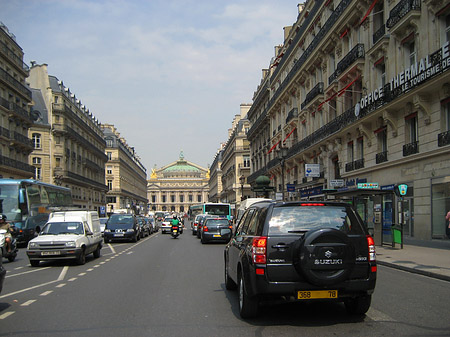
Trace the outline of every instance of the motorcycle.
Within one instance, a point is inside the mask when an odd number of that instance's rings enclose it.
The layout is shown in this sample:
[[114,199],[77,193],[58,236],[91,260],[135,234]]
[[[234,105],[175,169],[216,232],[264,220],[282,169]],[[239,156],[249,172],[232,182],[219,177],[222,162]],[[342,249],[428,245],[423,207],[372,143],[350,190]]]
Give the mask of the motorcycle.
[[11,248],[10,252],[7,251],[6,242],[6,235],[7,231],[5,229],[1,229],[0,232],[0,240],[1,256],[8,259],[9,262],[13,262],[15,259],[17,255],[18,250],[17,247],[16,240],[13,235],[11,242]]
[[180,229],[178,225],[172,225],[171,230],[171,234],[174,239],[175,239],[181,234]]

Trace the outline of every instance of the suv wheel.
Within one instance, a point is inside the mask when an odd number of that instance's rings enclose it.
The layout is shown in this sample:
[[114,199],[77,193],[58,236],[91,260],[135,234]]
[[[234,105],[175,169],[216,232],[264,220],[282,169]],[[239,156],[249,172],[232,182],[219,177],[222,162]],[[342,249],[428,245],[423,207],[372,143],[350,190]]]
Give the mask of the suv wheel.
[[363,315],[367,312],[371,304],[371,295],[366,295],[364,296],[360,296],[355,298],[347,299],[344,301],[346,309],[349,314]]
[[241,318],[253,318],[257,316],[258,310],[258,297],[250,297],[247,292],[243,275],[239,274],[238,281],[239,282],[238,286],[239,306],[239,311]]
[[85,250],[83,247],[82,250],[79,257],[78,256],[77,263],[80,265],[84,265],[86,262],[86,257]]
[[315,285],[324,286],[332,285],[343,281],[347,279],[353,268],[355,263],[355,250],[348,237],[345,233],[335,229],[328,228],[326,229],[320,229],[306,234],[304,238],[298,241],[295,255],[296,259],[295,264],[297,271],[304,276],[310,282]]

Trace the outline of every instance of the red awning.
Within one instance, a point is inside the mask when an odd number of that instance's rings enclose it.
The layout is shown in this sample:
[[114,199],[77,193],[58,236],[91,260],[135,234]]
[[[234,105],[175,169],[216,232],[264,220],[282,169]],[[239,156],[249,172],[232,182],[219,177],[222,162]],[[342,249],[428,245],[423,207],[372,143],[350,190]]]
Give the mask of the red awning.
[[283,145],[285,142],[296,129],[296,127],[292,130],[291,131],[288,135],[287,135],[283,141]]
[[276,144],[274,144],[268,152],[267,154],[270,154],[281,141],[280,139]]

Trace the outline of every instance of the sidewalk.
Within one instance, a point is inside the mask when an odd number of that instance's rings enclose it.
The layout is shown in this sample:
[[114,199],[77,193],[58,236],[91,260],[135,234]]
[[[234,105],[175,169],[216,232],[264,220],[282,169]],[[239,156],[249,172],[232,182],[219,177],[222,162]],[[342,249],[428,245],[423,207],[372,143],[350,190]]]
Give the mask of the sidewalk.
[[396,244],[395,248],[385,245],[376,247],[377,259],[378,264],[398,269],[448,281],[450,281],[450,240],[438,240],[424,241],[405,237],[403,249],[400,248],[400,244]]

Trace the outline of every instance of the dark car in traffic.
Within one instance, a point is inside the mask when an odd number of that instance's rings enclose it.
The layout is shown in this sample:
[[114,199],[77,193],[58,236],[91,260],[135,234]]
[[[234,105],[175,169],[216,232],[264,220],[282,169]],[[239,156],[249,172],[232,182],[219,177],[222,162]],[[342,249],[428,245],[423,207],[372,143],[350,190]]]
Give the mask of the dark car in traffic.
[[200,237],[202,244],[207,243],[213,241],[224,242],[228,242],[231,237],[233,227],[231,222],[226,218],[214,217],[212,218],[206,218],[201,229]]
[[197,229],[196,234],[199,239],[201,238],[201,230],[203,226],[204,222],[207,218],[212,218],[216,216],[205,214],[200,214],[202,215],[198,217]]
[[112,214],[106,224],[104,232],[104,242],[107,243],[111,241],[120,240],[124,240],[136,242],[140,239],[140,226],[138,220],[135,215],[131,214]]
[[13,222],[14,228],[14,236],[16,240],[18,246],[26,246],[30,240],[38,235],[37,229],[42,228],[47,222],[49,217],[49,213],[40,213],[36,215],[28,217],[25,221],[18,221]]
[[146,237],[153,233],[151,233],[151,227],[150,229],[149,223],[146,218],[142,217],[140,217],[138,218],[140,223],[141,229],[141,238]]
[[279,299],[304,302],[319,301],[342,301],[350,314],[365,314],[370,307],[372,294],[375,288],[377,267],[374,242],[363,222],[350,204],[337,202],[276,202],[266,201],[256,203],[249,207],[244,214],[224,252],[225,268],[225,286],[229,291],[238,287],[239,311],[242,318],[249,318],[257,315],[261,301]]

